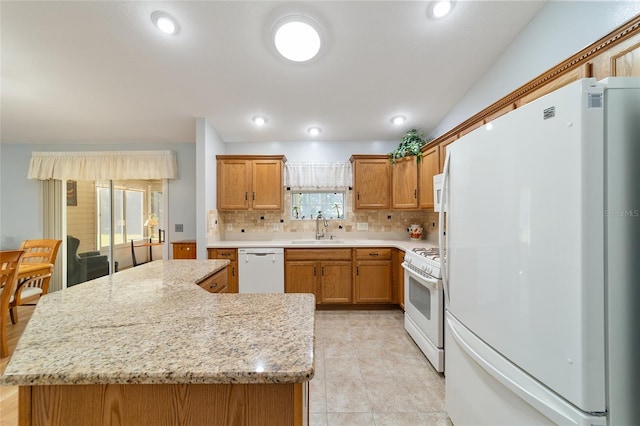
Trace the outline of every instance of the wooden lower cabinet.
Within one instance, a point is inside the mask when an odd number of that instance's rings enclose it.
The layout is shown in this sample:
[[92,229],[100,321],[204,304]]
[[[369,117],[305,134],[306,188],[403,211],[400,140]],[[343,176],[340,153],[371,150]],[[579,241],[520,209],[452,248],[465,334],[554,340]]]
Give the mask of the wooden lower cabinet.
[[352,272],[351,249],[285,249],[285,293],[311,293],[315,295],[317,304],[340,304],[352,302]]
[[392,271],[391,248],[367,248],[365,249],[355,249],[355,303],[393,303],[392,282]]
[[325,261],[320,263],[320,303],[351,303],[352,299],[352,266],[351,261]]
[[216,273],[210,277],[198,282],[199,286],[211,293],[224,293],[228,292],[227,279],[227,272],[226,268]]
[[238,274],[238,270],[237,249],[233,248],[208,248],[208,259],[225,259],[230,260],[230,264],[227,267],[227,293],[239,293]]
[[299,426],[309,424],[308,382],[287,384],[124,384],[19,386],[19,425],[86,426],[120,425],[125,426],[154,425],[195,425],[220,426],[231,425],[284,425]]
[[183,241],[176,241],[171,243],[173,248],[173,259],[196,259],[196,240],[185,240]]
[[394,248],[392,252],[392,285],[394,292],[394,303],[398,303],[404,311],[404,268],[402,267],[402,263],[404,259],[405,252],[400,249]]

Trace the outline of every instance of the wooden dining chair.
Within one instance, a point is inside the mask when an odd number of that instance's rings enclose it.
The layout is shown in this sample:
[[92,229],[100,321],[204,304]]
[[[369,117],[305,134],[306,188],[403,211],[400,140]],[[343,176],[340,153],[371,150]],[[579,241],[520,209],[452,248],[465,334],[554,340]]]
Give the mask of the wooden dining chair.
[[12,324],[18,323],[17,307],[21,305],[34,304],[38,301],[41,296],[47,294],[58,250],[62,241],[53,239],[41,239],[37,240],[25,240],[20,248],[24,252],[18,272],[18,283],[14,295],[13,300],[10,305],[10,313]]
[[24,252],[21,250],[16,250],[12,251],[0,251],[0,359],[9,356],[6,332],[8,317],[9,306],[14,294],[15,289],[17,285],[17,271]]

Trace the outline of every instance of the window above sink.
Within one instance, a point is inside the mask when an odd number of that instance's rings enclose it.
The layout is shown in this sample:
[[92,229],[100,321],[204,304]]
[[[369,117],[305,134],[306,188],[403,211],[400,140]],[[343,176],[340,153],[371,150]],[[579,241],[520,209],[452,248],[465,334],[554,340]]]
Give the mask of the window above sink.
[[328,220],[335,219],[346,220],[346,197],[344,191],[295,191],[291,190],[291,197],[290,216],[291,220],[316,220],[319,211],[322,212],[323,217]]

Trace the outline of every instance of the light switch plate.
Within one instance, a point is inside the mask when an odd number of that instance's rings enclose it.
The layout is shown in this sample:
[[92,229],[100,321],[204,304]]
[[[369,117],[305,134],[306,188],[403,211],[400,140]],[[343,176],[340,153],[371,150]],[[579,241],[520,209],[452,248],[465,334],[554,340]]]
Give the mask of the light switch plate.
[[226,231],[233,231],[233,224],[229,223],[226,226]]
[[368,230],[368,223],[364,222],[365,223],[359,223],[358,221],[357,226],[357,230],[360,231],[364,231]]
[[183,224],[175,224],[175,232],[184,232],[183,229]]

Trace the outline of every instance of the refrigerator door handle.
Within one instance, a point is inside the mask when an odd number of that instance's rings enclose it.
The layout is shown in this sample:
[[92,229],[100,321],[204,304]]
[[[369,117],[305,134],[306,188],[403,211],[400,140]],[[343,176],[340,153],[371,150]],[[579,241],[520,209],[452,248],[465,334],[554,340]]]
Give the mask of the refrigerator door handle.
[[446,239],[444,233],[445,207],[447,200],[447,190],[449,170],[450,152],[447,150],[443,170],[441,207],[439,213],[439,227],[438,238],[441,263],[442,280],[446,305],[448,305],[450,301],[449,292],[448,267],[446,252]]
[[525,401],[556,424],[582,426],[603,426],[607,424],[605,413],[601,415],[591,415],[579,410],[526,374],[487,345],[470,331],[447,311],[446,317],[447,331],[465,353],[469,357],[491,376],[512,392]]

